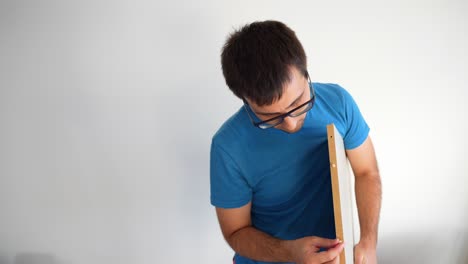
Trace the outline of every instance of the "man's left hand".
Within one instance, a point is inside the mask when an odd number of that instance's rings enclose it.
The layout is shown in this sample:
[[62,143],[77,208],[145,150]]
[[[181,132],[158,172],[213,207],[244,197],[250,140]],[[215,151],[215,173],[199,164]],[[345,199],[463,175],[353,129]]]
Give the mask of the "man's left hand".
[[365,241],[361,241],[355,246],[354,251],[354,255],[355,259],[354,263],[357,264],[377,264],[376,247],[370,243],[366,243]]

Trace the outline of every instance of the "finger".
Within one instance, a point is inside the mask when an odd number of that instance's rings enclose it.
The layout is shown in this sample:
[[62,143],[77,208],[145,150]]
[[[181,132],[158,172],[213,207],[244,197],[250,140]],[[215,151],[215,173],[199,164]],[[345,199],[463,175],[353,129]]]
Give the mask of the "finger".
[[330,248],[335,246],[341,241],[338,239],[329,239],[318,237],[314,237],[313,241],[311,242],[315,245],[314,246],[321,248]]
[[340,262],[340,256],[339,254],[336,258],[331,261],[324,263],[327,264],[339,264]]
[[344,243],[339,243],[338,245],[325,251],[318,253],[318,258],[321,262],[319,263],[325,263],[329,261],[334,260],[340,254],[344,247]]
[[340,262],[340,254],[338,254],[338,255],[335,259],[333,263],[334,264],[339,264]]

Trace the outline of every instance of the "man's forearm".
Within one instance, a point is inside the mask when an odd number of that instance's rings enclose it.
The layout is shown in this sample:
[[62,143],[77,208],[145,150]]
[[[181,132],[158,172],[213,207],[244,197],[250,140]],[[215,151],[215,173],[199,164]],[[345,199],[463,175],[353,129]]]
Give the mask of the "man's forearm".
[[292,258],[290,250],[288,249],[289,243],[287,240],[281,240],[273,237],[253,227],[249,226],[241,229],[232,234],[228,239],[228,242],[233,249],[235,251],[242,256],[259,261],[274,262],[291,262]]
[[378,226],[381,204],[381,200],[382,192],[380,175],[377,171],[376,173],[365,175],[360,175],[356,177],[355,186],[356,199],[358,210],[360,224],[361,240],[363,242],[371,243],[374,246],[376,246],[378,237]]

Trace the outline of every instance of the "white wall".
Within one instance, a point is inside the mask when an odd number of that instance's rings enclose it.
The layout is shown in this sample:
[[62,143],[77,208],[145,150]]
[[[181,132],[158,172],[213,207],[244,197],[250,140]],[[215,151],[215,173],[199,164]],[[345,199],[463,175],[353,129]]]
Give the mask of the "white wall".
[[275,19],[283,21],[295,30],[306,50],[313,81],[339,83],[352,93],[370,125],[380,165],[384,190],[379,249],[380,263],[468,263],[468,206],[467,121],[468,5],[466,1],[368,1],[359,3],[348,1],[212,1],[1,1],[0,6],[0,264],[203,263],[230,263],[232,252],[222,238],[213,209],[209,202],[209,146],[211,137],[221,123],[239,107],[240,103],[225,86],[220,67],[219,53],[226,36],[232,29],[256,20]]

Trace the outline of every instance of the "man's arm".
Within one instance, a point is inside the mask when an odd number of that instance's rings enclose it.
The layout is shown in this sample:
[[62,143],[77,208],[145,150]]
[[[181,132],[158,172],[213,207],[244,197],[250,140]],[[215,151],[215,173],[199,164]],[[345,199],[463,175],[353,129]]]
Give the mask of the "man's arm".
[[[336,240],[314,237],[307,237],[295,240],[281,240],[273,237],[253,227],[252,228],[250,215],[251,203],[239,208],[228,209],[216,208],[218,218],[223,235],[226,240],[233,250],[242,256],[258,261],[275,262],[317,263],[327,263],[338,259],[339,254],[343,248],[343,244]],[[331,249],[318,253],[319,247]]]
[[355,247],[355,264],[365,263],[372,264],[376,263],[376,248],[378,237],[378,226],[381,203],[381,197],[382,193],[381,186],[381,181],[373,145],[369,136],[361,146],[351,150],[346,150],[346,152],[355,176],[355,186],[356,200],[358,211],[360,224],[361,236],[359,244]]

